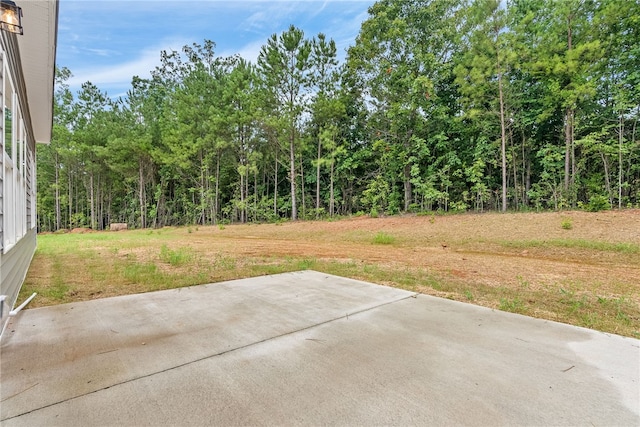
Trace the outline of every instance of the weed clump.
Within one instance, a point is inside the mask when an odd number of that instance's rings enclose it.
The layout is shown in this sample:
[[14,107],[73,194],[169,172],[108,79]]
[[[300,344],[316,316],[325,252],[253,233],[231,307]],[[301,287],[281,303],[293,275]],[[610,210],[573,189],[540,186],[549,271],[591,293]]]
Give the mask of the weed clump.
[[571,218],[564,218],[561,223],[561,227],[566,230],[571,230],[573,227],[573,222]]
[[167,245],[162,245],[160,252],[160,260],[173,266],[178,266],[183,265],[189,262],[192,258],[192,254],[183,248],[175,250],[172,250],[167,247]]
[[375,244],[390,245],[394,243],[395,241],[395,237],[384,232],[379,232],[374,236],[373,243]]

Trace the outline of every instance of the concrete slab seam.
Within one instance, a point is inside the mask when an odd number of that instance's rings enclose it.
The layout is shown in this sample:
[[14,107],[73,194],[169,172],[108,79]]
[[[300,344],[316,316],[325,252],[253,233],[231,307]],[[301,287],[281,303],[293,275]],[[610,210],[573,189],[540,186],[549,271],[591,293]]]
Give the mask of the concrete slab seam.
[[[158,371],[143,375],[123,381],[85,393],[55,402],[6,418],[0,418],[0,422],[6,421],[26,415],[51,407],[106,390],[121,385],[133,382],[177,369],[196,363],[248,348],[257,345],[308,330],[337,321],[345,319],[348,320],[350,316],[355,316],[359,314],[367,312],[412,298],[416,299],[421,293],[412,294],[398,299],[378,304],[377,305],[352,312],[298,329],[270,337],[254,342],[232,348],[213,354],[205,356]],[[3,401],[9,400],[17,395],[17,394],[4,399]]]

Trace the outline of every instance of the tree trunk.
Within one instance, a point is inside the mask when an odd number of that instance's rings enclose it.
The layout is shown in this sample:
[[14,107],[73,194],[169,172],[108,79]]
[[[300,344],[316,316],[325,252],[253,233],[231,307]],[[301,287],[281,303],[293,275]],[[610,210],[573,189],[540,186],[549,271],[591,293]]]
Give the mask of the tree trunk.
[[[506,212],[507,208],[507,178],[506,155],[506,131],[505,116],[504,97],[502,76],[502,72],[499,70],[498,77],[500,111],[501,133],[501,156],[502,178],[502,212]],[[500,65],[498,61],[498,67],[500,70]]]
[[144,189],[144,180],[143,165],[143,161],[141,157],[139,160],[139,195],[138,193],[140,208],[140,226],[142,229],[146,228],[146,211],[145,206],[146,208]]
[[90,209],[91,223],[91,227],[94,231],[96,228],[95,212],[94,187],[94,176],[92,171],[90,174]]
[[573,178],[571,173],[572,169],[572,162],[573,140],[573,120],[574,110],[571,108],[567,108],[565,115],[565,157],[564,180],[564,189],[567,193]]
[[404,184],[403,182],[404,190],[404,212],[408,212],[412,201],[412,187],[410,179],[411,177],[411,165],[408,164],[404,166],[403,174],[404,176]]
[[219,213],[219,189],[220,167],[220,159],[221,155],[220,150],[217,150],[216,161],[216,169],[215,182],[216,180],[215,189],[215,196],[214,207],[215,215],[213,220],[216,224],[218,219]]
[[316,219],[318,218],[320,206],[320,178],[321,146],[321,142],[322,138],[318,135],[317,165],[316,170]]
[[69,170],[68,177],[68,217],[67,219],[68,223],[68,227],[71,228],[72,215],[73,207],[73,198],[72,177],[71,170]]
[[521,179],[522,177],[523,199],[523,205],[527,207],[529,203],[528,196],[529,185],[528,180],[528,173],[529,169],[528,162],[526,154],[526,138],[523,131],[522,136],[522,174]]
[[245,174],[245,187],[244,191],[245,195],[245,203],[243,204],[244,216],[244,221],[247,222],[248,220],[248,210],[249,212],[247,201],[249,197],[249,166],[247,163],[247,166]]
[[257,165],[254,171],[254,207],[253,212],[252,221],[256,222],[257,220],[257,209],[258,203],[257,205],[258,193],[258,170]]
[[55,199],[56,221],[56,231],[61,229],[61,216],[60,195],[60,190],[59,185],[60,187],[59,176],[59,162],[58,155],[56,152],[55,159]]
[[98,174],[97,178],[96,187],[96,203],[95,201],[96,207],[95,209],[96,213],[96,230],[103,230],[103,216],[102,218],[103,206],[102,202],[103,200],[103,193],[101,178],[101,174]]
[[604,153],[600,153],[604,168],[605,188],[609,201],[611,202],[612,195],[611,190],[611,185],[609,173],[609,163],[607,157]]
[[624,131],[624,118],[622,114],[620,114],[619,119],[619,140],[618,163],[618,209],[622,209],[622,195],[623,173],[623,153]]
[[296,175],[295,166],[295,154],[294,137],[292,132],[290,140],[290,180],[291,202],[291,217],[292,221],[296,221],[297,219],[296,190],[296,183],[295,179]]
[[299,204],[301,207],[301,213],[303,218],[306,218],[306,205],[305,188],[304,167],[304,163],[302,154],[298,152],[300,171],[299,175],[300,177],[300,187],[301,191],[299,200]]
[[517,211],[519,208],[518,184],[518,174],[516,157],[514,144],[513,137],[513,132],[510,128],[509,136],[511,153],[512,155],[513,172],[514,202],[514,207]]
[[334,215],[334,202],[335,204],[334,197],[334,167],[335,161],[332,157],[330,168],[330,199],[329,214],[332,218]]
[[200,198],[199,202],[200,206],[200,222],[203,226],[205,224],[206,214],[206,207],[205,184],[206,181],[205,176],[205,172],[204,155],[202,149],[199,153],[200,167]]
[[277,202],[278,186],[278,151],[276,146],[275,157],[275,163],[274,184],[274,217],[277,218],[278,216]]
[[243,223],[245,222],[245,209],[244,205],[245,199],[244,194],[245,188],[245,176],[244,169],[242,169],[242,173],[240,175],[240,200],[241,204],[240,217],[240,222]]
[[[575,165],[572,166],[573,138],[573,119],[575,112],[572,106],[566,108],[565,117],[565,153],[564,186],[565,192],[568,192],[572,176],[571,171],[575,169]],[[567,16],[567,47],[568,51],[572,51],[572,29],[571,25],[572,21],[572,15]]]

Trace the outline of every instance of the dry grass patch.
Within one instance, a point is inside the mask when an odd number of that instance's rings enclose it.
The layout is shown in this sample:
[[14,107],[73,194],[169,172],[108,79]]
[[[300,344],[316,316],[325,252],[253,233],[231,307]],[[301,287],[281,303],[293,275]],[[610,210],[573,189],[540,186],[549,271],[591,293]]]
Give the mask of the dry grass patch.
[[[38,306],[207,283],[306,269],[311,269],[504,310],[640,338],[640,210],[592,213],[583,212],[461,215],[424,217],[352,218],[329,222],[306,222],[135,230],[113,233],[56,234],[39,236],[39,247],[24,285],[22,297],[32,292],[40,293],[31,306]],[[568,219],[572,222],[570,228],[563,225]]]

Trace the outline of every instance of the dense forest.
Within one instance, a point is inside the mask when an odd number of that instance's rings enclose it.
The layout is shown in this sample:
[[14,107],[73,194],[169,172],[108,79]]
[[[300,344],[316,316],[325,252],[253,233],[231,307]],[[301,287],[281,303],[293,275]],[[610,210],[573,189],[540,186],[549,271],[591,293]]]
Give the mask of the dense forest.
[[374,4],[345,60],[339,63],[335,43],[327,34],[308,36],[295,26],[266,40],[255,64],[238,57],[217,57],[213,40],[160,53],[161,63],[146,80],[134,76],[127,96],[115,101],[89,81],[74,95],[66,84],[72,72],[64,67],[57,70],[53,143],[38,147],[38,209],[40,230],[87,227],[100,230],[117,221],[136,228],[227,222],[294,220],[353,214],[385,215],[403,212],[622,208],[640,205],[640,2],[636,0],[381,0]]

